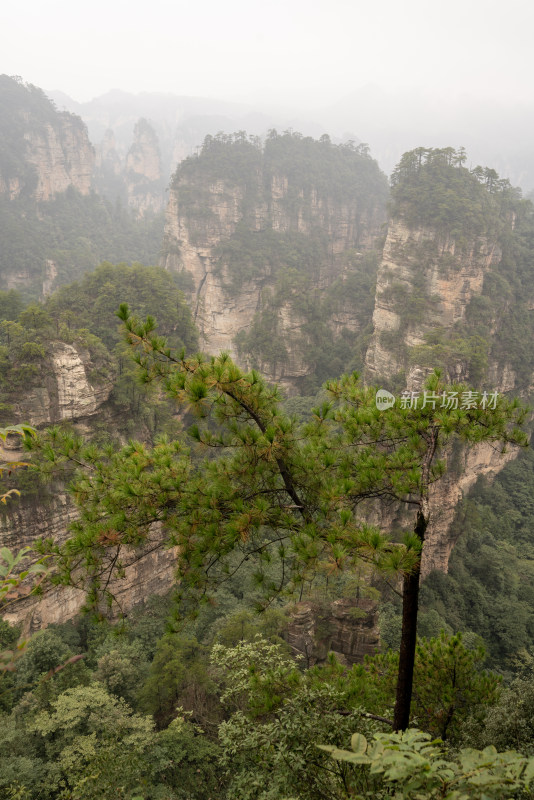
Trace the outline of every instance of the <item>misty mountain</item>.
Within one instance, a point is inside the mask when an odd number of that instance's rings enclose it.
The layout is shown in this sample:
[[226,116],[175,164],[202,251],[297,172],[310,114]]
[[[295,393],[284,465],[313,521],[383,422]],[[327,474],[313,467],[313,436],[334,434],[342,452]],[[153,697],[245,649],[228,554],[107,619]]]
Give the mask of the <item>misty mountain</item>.
[[209,98],[181,96],[168,93],[148,92],[134,94],[115,89],[88,102],[80,103],[59,90],[47,91],[47,95],[54,101],[59,109],[65,109],[82,117],[88,128],[90,139],[96,146],[101,142],[107,130],[111,129],[114,134],[117,152],[124,157],[132,143],[134,126],[141,117],[147,119],[157,133],[163,161],[170,175],[177,163],[200,147],[205,137],[222,131],[228,133],[238,130],[246,130],[249,134],[263,136],[272,128],[283,130],[292,128],[317,138],[327,132],[321,124],[301,114],[282,109],[264,110],[261,101],[255,106]]
[[259,92],[256,100],[245,104],[204,97],[181,96],[168,93],[146,92],[134,94],[115,89],[88,102],[79,103],[61,91],[47,91],[60,110],[64,108],[81,116],[87,125],[92,143],[99,145],[107,129],[113,129],[117,152],[124,157],[132,143],[134,124],[142,117],[148,119],[158,135],[163,162],[170,174],[180,160],[196,151],[206,136],[243,130],[263,137],[271,127],[280,130],[292,129],[317,138],[327,132],[334,142],[355,141],[368,143],[381,168],[389,174],[404,152],[422,144],[434,147],[463,146],[468,150],[473,166],[490,164],[502,175],[528,192],[534,189],[534,145],[530,134],[534,125],[534,103],[527,99],[522,103],[460,93],[447,94],[420,89],[392,90],[369,83],[330,105],[302,111],[297,98],[293,110]]

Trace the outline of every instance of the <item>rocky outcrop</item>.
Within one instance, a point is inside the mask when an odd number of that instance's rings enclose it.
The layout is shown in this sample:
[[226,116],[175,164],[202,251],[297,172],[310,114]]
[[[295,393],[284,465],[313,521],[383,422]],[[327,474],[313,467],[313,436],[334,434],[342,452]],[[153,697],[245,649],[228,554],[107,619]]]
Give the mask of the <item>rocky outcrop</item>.
[[164,190],[166,182],[163,177],[161,159],[157,135],[147,120],[141,118],[135,126],[133,142],[127,154],[125,176],[129,206],[136,209],[141,216],[148,210],[156,212],[162,210],[164,203]]
[[[297,187],[280,170],[267,168],[259,153],[255,165],[243,179],[211,179],[199,171],[178,172],[171,187],[166,214],[163,265],[176,273],[187,272],[192,276],[193,284],[190,301],[204,351],[213,353],[225,350],[247,368],[256,366],[269,378],[290,387],[314,371],[314,365],[306,354],[310,342],[309,321],[298,308],[297,289],[292,298],[290,290],[281,300],[272,301],[285,274],[293,272],[290,262],[274,264],[284,243],[309,240],[314,254],[303,254],[299,261],[303,272],[301,282],[316,292],[319,303],[328,288],[347,275],[349,254],[353,257],[373,245],[384,221],[385,209],[381,201],[364,200],[355,193],[353,197],[335,198],[313,186]],[[271,310],[274,322],[271,337],[286,343],[287,355],[280,359],[252,357],[236,346],[240,336],[249,333],[257,314],[267,309]],[[343,329],[358,331],[362,323],[354,309],[340,300],[334,314],[326,321],[335,337]],[[245,264],[240,275],[235,275],[235,262],[244,252],[251,252],[249,267]],[[264,252],[264,262],[258,263],[257,252]]]
[[365,656],[374,654],[380,643],[378,623],[378,608],[374,602],[366,598],[357,600],[339,599],[324,605],[308,602],[300,602],[291,609],[289,620],[284,636],[294,653],[304,655],[304,664],[306,668],[325,662],[329,653],[333,653],[341,663],[349,666],[363,662]]
[[[381,263],[378,270],[372,336],[366,356],[365,380],[369,383],[377,385],[395,380],[410,391],[418,392],[432,367],[418,362],[414,349],[425,343],[432,332],[460,331],[471,299],[482,293],[484,279],[490,269],[498,264],[502,254],[496,239],[480,236],[460,248],[454,239],[439,234],[431,228],[415,228],[407,226],[401,218],[390,220]],[[434,570],[447,572],[449,558],[455,543],[450,531],[457,505],[481,475],[492,477],[502,469],[506,462],[516,456],[514,448],[504,455],[489,444],[483,443],[444,454],[448,465],[447,474],[431,488],[432,515],[425,541],[422,560],[422,577]],[[515,374],[510,366],[491,361],[483,382],[494,391],[505,393],[515,388]],[[471,376],[464,360],[453,360],[448,367],[448,379],[470,382]],[[397,527],[412,528],[413,518],[400,516],[395,522]],[[392,524],[392,519],[382,519],[382,525]]]
[[56,262],[51,259],[47,259],[45,263],[45,273],[42,285],[42,298],[44,299],[52,293],[54,286],[54,284],[58,276],[58,270]]
[[20,177],[15,177],[5,176],[0,173],[0,194],[6,195],[11,200],[19,195],[23,184]]
[[[85,431],[89,419],[99,412],[102,417],[102,407],[109,398],[113,384],[109,363],[100,365],[98,380],[92,377],[97,366],[89,351],[81,345],[58,341],[49,343],[46,357],[40,371],[42,378],[40,385],[29,388],[17,397],[9,396],[16,420],[38,427],[69,420],[75,421]],[[16,552],[23,547],[30,546],[41,537],[51,538],[58,542],[64,541],[70,522],[76,518],[76,509],[64,487],[53,487],[49,493],[22,498],[6,507],[0,517],[0,545]],[[26,631],[55,622],[62,622],[74,616],[79,610],[83,601],[83,593],[72,589],[51,588],[40,598],[19,596],[9,607],[5,617],[12,622],[23,625]],[[24,454],[20,452],[21,443],[18,436],[0,448],[0,461],[26,460]]]
[[25,175],[9,176],[0,174],[0,194],[6,194],[10,199],[14,199],[24,190],[30,187],[33,198],[38,201],[48,201],[57,193],[62,193],[71,186],[84,195],[88,195],[92,187],[94,160],[94,151],[87,137],[87,131],[79,119],[68,114],[59,114],[55,125],[48,123],[41,127],[32,127],[30,120],[23,136],[24,144],[24,159],[26,164]]
[[94,160],[94,151],[89,141],[86,127],[78,116],[65,112],[59,112],[41,90],[16,78],[0,74],[0,112],[4,120],[2,131],[3,145],[0,155],[0,192],[12,200],[21,194],[39,201],[47,201],[55,195],[71,187],[86,195],[91,191]]
[[116,148],[116,143],[115,136],[112,130],[108,129],[105,133],[103,138],[96,151],[96,161],[95,165],[97,170],[102,170],[114,176],[118,176],[122,170],[121,160]]
[[[91,378],[97,365],[89,352],[81,346],[62,342],[51,342],[46,360],[45,378],[41,385],[30,389],[14,404],[16,417],[37,427],[69,420],[75,422],[77,429],[86,434],[91,434],[91,422],[97,413],[100,423],[107,421],[113,427],[114,421],[106,404],[113,385],[111,372],[105,377],[107,364],[100,365],[98,382]],[[26,546],[31,546],[41,537],[52,539],[60,545],[67,538],[70,524],[77,518],[77,509],[64,487],[57,485],[35,495],[27,494],[5,507],[0,517],[0,547],[9,547],[14,553]],[[164,593],[171,588],[174,578],[175,552],[161,548],[162,533],[154,526],[144,552],[125,552],[123,560],[125,570],[124,577],[111,583],[109,588],[116,598],[115,609],[127,610],[152,594]],[[4,616],[9,621],[22,627],[25,633],[53,623],[62,623],[78,614],[85,598],[85,590],[76,588],[47,586],[42,597],[27,597],[23,590],[13,596]],[[27,460],[20,450],[21,444],[19,436],[0,447],[0,461]]]
[[166,211],[165,242],[167,253],[164,266],[171,271],[177,272],[186,271],[192,275],[194,286],[190,299],[193,314],[201,339],[201,348],[209,352],[228,350],[235,355],[234,338],[243,329],[249,329],[260,302],[260,288],[253,282],[245,281],[237,295],[230,294],[226,288],[228,277],[219,269],[214,251],[219,243],[233,234],[241,217],[242,190],[235,186],[227,186],[222,180],[210,185],[206,205],[206,214],[209,218],[209,225],[192,225],[191,220],[181,212],[180,189],[172,189]]
[[60,113],[57,125],[46,124],[43,129],[30,129],[23,135],[27,145],[27,161],[34,166],[37,174],[37,185],[33,194],[37,201],[48,201],[54,194],[64,192],[70,185],[84,195],[88,194],[91,189],[94,164],[94,151],[89,141],[86,129],[80,119],[67,113]]
[[452,534],[451,527],[458,504],[482,475],[492,478],[511,460],[517,456],[517,451],[513,448],[504,454],[489,443],[481,443],[462,450],[457,456],[461,463],[452,466],[451,471],[433,486],[430,493],[432,513],[429,527],[426,534],[421,565],[422,578],[434,570],[447,573],[450,556],[457,540]]
[[[69,525],[77,518],[77,511],[69,495],[60,490],[46,498],[37,498],[33,501],[23,498],[17,505],[12,504],[7,512],[0,516],[0,543],[16,552],[22,547],[32,545],[38,537],[52,538],[57,543],[63,543],[67,537]],[[158,547],[161,537],[161,531],[153,530],[144,553],[132,552],[124,554],[124,576],[110,583],[109,588],[115,599],[114,613],[127,611],[153,594],[163,594],[171,590],[174,580],[174,568],[177,552]],[[11,601],[3,615],[4,619],[21,628],[26,635],[51,624],[62,623],[77,616],[85,601],[85,590],[81,588],[47,585],[42,597],[28,597],[23,589],[7,598]]]
[[472,297],[482,292],[484,277],[492,266],[498,263],[502,253],[497,242],[486,237],[479,237],[460,249],[455,239],[437,234],[435,230],[427,228],[410,228],[399,218],[390,220],[381,263],[378,271],[373,320],[373,334],[366,356],[366,380],[371,384],[404,372],[408,390],[418,389],[424,376],[418,364],[410,364],[409,348],[423,344],[427,335],[433,330],[441,328],[450,329],[465,318],[466,309]]
[[113,384],[111,372],[108,376],[100,376],[98,382],[89,378],[95,366],[89,351],[81,346],[58,341],[50,343],[49,351],[43,370],[46,374],[41,385],[30,388],[19,397],[14,404],[15,413],[18,421],[24,421],[36,427],[55,423],[65,420],[73,420],[84,419],[95,414],[110,395]]

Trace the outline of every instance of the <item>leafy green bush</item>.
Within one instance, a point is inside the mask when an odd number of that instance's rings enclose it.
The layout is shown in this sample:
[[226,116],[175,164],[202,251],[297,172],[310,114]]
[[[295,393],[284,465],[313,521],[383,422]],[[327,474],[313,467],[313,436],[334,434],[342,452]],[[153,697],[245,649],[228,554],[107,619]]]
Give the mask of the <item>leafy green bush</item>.
[[492,745],[481,751],[470,749],[461,750],[456,757],[443,751],[440,740],[432,740],[430,735],[413,728],[402,733],[375,734],[373,742],[369,743],[363,734],[357,733],[352,736],[351,750],[342,750],[330,745],[319,745],[320,749],[326,752],[337,762],[353,765],[353,774],[348,780],[348,790],[344,797],[355,797],[350,788],[358,786],[362,767],[368,768],[371,775],[380,778],[382,792],[374,796],[391,797],[401,800],[505,800],[529,788],[534,778],[534,759],[529,759],[514,751],[499,753]]

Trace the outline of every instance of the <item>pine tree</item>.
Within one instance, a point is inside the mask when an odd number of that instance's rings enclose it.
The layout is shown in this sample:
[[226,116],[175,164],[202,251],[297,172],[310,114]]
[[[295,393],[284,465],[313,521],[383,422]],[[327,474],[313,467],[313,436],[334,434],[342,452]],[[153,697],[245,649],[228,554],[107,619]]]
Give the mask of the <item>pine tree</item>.
[[[364,564],[403,578],[403,626],[394,728],[403,730],[408,724],[412,686],[421,556],[426,531],[432,515],[430,486],[445,473],[444,452],[453,437],[472,444],[484,441],[525,444],[525,436],[518,428],[526,413],[518,403],[499,398],[494,408],[442,408],[437,401],[417,409],[397,405],[383,412],[377,408],[374,389],[362,387],[355,374],[327,384],[332,400],[314,410],[312,421],[303,427],[282,412],[278,388],[268,385],[257,372],[243,373],[226,354],[211,358],[172,352],[156,333],[154,319],[139,323],[124,304],[119,312],[145,381],[161,380],[166,392],[189,412],[195,412],[200,420],[188,431],[206,457],[201,460],[180,441],[159,440],[152,449],[135,442],[118,452],[85,446],[79,438],[52,430],[50,443],[40,446],[53,464],[72,459],[84,468],[73,483],[80,514],[71,538],[62,549],[49,545],[61,570],[58,580],[74,582],[80,574],[90,578],[89,604],[96,607],[112,576],[121,573],[126,553],[144,553],[148,547],[178,547],[178,597],[190,603],[208,599],[211,590],[248,560],[256,561],[255,579],[267,602],[283,591],[294,591],[322,571],[327,573]],[[415,508],[415,528],[401,544],[356,516],[361,502],[389,497]],[[440,398],[447,391],[462,393],[466,387],[447,387],[435,373],[426,384],[426,394]],[[280,566],[274,579],[271,564],[276,558]]]

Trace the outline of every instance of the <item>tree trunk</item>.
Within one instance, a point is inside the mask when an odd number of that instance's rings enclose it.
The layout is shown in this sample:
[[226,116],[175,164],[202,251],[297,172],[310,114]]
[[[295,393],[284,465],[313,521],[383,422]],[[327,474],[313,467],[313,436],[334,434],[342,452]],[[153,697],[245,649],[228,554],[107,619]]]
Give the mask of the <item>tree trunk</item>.
[[[393,726],[395,731],[406,730],[409,724],[415,656],[418,609],[418,604],[421,558],[413,572],[404,575],[403,588],[403,607],[401,640],[399,656],[399,663]],[[421,552],[428,523],[428,519],[422,510],[419,510],[414,530],[421,542]]]

